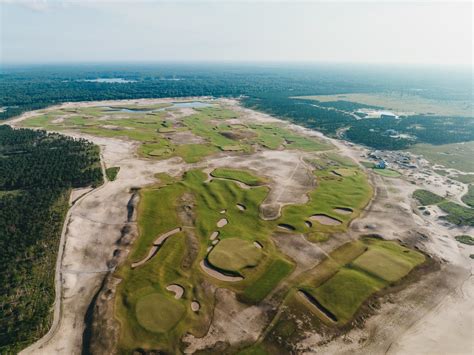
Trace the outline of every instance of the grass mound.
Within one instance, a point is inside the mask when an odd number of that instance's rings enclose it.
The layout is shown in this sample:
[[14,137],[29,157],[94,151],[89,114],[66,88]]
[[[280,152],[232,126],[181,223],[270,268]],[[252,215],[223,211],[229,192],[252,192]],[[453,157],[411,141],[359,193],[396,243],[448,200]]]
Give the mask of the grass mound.
[[218,178],[223,178],[238,181],[250,186],[256,186],[264,184],[264,180],[254,175],[249,172],[242,170],[231,169],[225,168],[218,168],[211,172],[211,176]]
[[137,320],[142,327],[152,332],[161,333],[167,332],[176,325],[184,314],[185,310],[183,305],[175,299],[170,298],[158,293],[153,293],[139,299],[137,302],[135,311]]
[[218,243],[214,249],[210,253],[208,257],[209,262],[218,269],[234,272],[238,272],[244,268],[256,266],[261,258],[262,250],[258,248],[251,241],[234,238],[228,238],[230,239],[225,239]]

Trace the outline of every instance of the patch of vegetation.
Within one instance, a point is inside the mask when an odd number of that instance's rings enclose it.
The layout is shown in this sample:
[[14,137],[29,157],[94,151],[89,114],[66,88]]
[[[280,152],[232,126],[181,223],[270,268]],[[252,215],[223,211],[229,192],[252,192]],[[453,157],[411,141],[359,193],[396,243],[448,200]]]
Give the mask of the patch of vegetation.
[[249,172],[244,170],[240,170],[225,168],[217,168],[211,172],[211,176],[218,178],[222,178],[226,179],[235,180],[243,183],[250,186],[255,186],[262,185],[266,181],[261,178],[256,176]]
[[106,174],[107,178],[109,181],[113,181],[115,180],[120,169],[120,167],[111,167],[106,169]]
[[439,203],[444,201],[446,200],[442,197],[438,195],[427,190],[418,189],[413,192],[413,198],[415,198],[421,205],[425,206],[438,204]]
[[441,210],[449,214],[446,216],[441,217],[456,225],[474,226],[474,208],[470,208],[462,206],[453,202],[445,201],[438,204]]
[[418,200],[421,205],[436,205],[443,211],[448,215],[440,217],[451,223],[458,225],[470,226],[474,226],[474,208],[465,207],[453,202],[449,201],[442,197],[429,191],[425,190],[414,190],[413,197]]
[[3,269],[0,273],[0,353],[16,353],[43,336],[49,329],[52,319],[52,307],[55,295],[54,282],[54,273],[62,226],[68,207],[69,192],[71,188],[99,185],[103,181],[100,167],[99,148],[86,140],[76,140],[57,134],[49,134],[43,131],[24,129],[13,129],[3,124],[0,129],[0,247],[1,251],[0,260]]
[[455,239],[459,242],[468,245],[474,245],[474,238],[472,236],[466,235],[460,235],[455,237]]
[[469,206],[474,208],[474,185],[469,185],[468,190],[468,192],[462,197],[462,201]]

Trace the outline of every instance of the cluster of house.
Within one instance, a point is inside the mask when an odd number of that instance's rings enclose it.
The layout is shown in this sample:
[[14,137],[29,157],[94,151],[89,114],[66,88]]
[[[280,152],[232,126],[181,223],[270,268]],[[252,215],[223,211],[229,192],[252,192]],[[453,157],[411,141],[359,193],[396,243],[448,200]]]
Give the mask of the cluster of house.
[[410,153],[405,152],[391,151],[382,151],[376,150],[368,153],[368,158],[375,162],[375,167],[380,169],[384,169],[391,165],[396,166],[400,168],[405,168],[414,169],[419,168],[415,160]]

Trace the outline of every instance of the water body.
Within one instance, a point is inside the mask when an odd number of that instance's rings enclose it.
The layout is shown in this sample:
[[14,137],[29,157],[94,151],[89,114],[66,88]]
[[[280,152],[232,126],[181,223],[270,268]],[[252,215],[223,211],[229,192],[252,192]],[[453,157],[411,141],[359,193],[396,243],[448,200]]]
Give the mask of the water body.
[[196,101],[192,101],[190,102],[176,102],[169,106],[161,108],[155,109],[146,109],[132,108],[134,109],[123,107],[125,108],[113,107],[102,107],[106,110],[112,112],[116,112],[139,113],[146,113],[163,111],[168,109],[183,108],[202,108],[212,106],[212,104],[206,102]]
[[77,80],[79,81],[88,82],[107,83],[129,83],[136,82],[136,80],[129,80],[122,78],[97,78],[95,79],[91,79]]

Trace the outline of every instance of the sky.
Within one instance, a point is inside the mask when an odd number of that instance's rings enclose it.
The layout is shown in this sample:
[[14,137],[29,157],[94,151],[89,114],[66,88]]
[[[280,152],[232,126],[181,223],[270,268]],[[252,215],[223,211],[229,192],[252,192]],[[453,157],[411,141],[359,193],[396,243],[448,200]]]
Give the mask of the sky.
[[353,1],[227,1],[143,1],[34,0],[0,0],[0,59],[3,64],[105,62],[171,62],[175,61],[258,62],[369,63],[472,66],[473,52],[473,6],[471,1],[430,2],[384,1],[361,2]]

